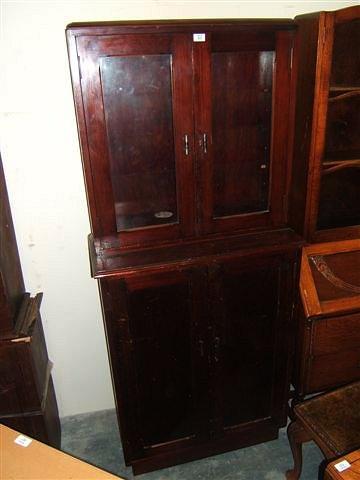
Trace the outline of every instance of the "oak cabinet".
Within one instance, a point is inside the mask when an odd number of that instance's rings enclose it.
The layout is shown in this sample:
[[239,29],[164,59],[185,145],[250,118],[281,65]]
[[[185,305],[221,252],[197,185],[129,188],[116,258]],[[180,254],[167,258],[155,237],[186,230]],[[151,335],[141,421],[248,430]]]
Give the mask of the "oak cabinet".
[[298,67],[298,76],[296,99],[293,187],[291,191],[290,223],[311,242],[318,242],[360,237],[360,204],[359,200],[360,170],[360,118],[359,114],[360,100],[360,60],[357,47],[360,41],[360,7],[356,6],[333,12],[323,12],[295,17],[298,26],[297,45],[295,52],[295,61]]
[[360,379],[360,240],[347,240],[345,241],[321,243],[307,246],[303,248],[300,278],[300,291],[302,303],[299,315],[299,329],[297,337],[297,350],[295,360],[294,386],[297,400],[307,395],[316,393],[343,385]]
[[290,91],[293,80],[291,62],[294,27],[292,20],[204,21],[74,24],[66,30],[92,231],[89,241],[92,275],[99,280],[107,338],[125,460],[136,474],[276,438],[280,426],[286,423],[293,324],[292,320],[300,238],[288,226],[288,199],[291,129]]

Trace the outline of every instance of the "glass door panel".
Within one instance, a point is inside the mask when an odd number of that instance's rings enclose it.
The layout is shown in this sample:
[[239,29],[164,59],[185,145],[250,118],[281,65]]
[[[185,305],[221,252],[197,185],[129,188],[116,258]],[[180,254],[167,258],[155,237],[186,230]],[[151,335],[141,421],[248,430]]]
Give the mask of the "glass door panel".
[[159,55],[138,55],[105,57],[100,60],[100,69],[105,117],[109,148],[110,171],[114,197],[117,228],[118,231],[178,222],[172,101],[172,87],[171,68],[172,58],[169,53]]
[[286,222],[284,203],[286,188],[287,165],[289,160],[288,150],[288,129],[292,32],[270,32],[235,34],[231,32],[214,32],[208,35],[204,43],[194,44],[195,78],[200,80],[195,85],[196,115],[195,125],[198,147],[197,158],[201,180],[199,216],[203,233],[225,232],[282,225]]
[[214,218],[263,211],[268,209],[269,185],[269,173],[271,129],[272,83],[274,56],[274,51],[242,51],[240,52],[212,52],[212,126],[214,163],[213,168],[213,179],[214,199],[213,214]]
[[332,61],[329,91],[325,146],[323,160],[317,225],[317,229],[325,229],[351,226],[360,224],[360,206],[359,197],[360,175],[360,51],[358,47],[360,43],[360,20],[355,20],[335,25]]
[[[77,53],[79,57],[81,77],[81,99],[85,122],[83,144],[84,166],[87,182],[93,234],[98,237],[117,233],[121,246],[148,244],[158,241],[175,239],[193,234],[195,220],[194,207],[193,128],[191,37],[187,34],[178,33],[174,34],[134,34],[81,36],[77,41]],[[189,148],[184,148],[185,139]]]

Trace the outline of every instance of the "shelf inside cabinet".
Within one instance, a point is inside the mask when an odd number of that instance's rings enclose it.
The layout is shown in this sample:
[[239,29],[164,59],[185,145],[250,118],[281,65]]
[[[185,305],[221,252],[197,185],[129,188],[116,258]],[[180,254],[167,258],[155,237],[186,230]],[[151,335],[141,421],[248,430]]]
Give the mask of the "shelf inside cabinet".
[[360,86],[333,86],[335,87],[330,87],[329,92],[329,100],[328,98],[329,103],[337,102],[342,101],[351,97],[356,97],[360,95]]
[[118,231],[168,224],[178,223],[178,215],[176,201],[176,175],[174,169],[154,169],[151,171],[132,171],[126,174],[114,174],[113,183],[115,194],[115,209],[117,228]]
[[330,160],[326,161],[326,159],[322,164],[323,168],[322,172],[324,175],[335,172],[339,170],[350,168],[360,168],[360,157],[359,159],[339,160]]
[[360,94],[360,85],[332,85],[334,86],[330,86],[329,91],[332,92],[341,92],[358,91]]

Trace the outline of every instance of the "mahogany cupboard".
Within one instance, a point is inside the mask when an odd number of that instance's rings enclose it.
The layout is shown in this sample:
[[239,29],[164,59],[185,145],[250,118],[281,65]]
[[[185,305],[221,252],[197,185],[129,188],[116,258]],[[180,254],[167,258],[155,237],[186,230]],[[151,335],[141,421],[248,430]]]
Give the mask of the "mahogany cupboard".
[[275,438],[286,419],[293,326],[292,317],[298,268],[299,237],[287,226],[288,192],[290,168],[291,117],[290,98],[292,79],[291,63],[294,28],[292,21],[210,21],[74,24],[68,27],[67,34],[76,109],[92,229],[89,244],[93,275],[99,282],[125,460],[139,473]]
[[360,237],[360,202],[359,198],[360,174],[360,59],[359,51],[360,36],[360,5],[333,12],[323,12],[295,17],[298,29],[295,53],[295,60],[298,70],[297,76],[293,178],[291,193],[290,212],[291,224],[311,242],[319,242]]
[[271,247],[268,252],[258,249],[245,253],[234,252],[225,258],[217,257],[195,259],[189,264],[163,264],[154,271],[148,272],[145,266],[132,274],[108,275],[100,280],[117,399],[125,459],[137,473],[276,438],[279,426],[286,424],[292,299],[295,286],[294,250],[281,248],[276,254]]

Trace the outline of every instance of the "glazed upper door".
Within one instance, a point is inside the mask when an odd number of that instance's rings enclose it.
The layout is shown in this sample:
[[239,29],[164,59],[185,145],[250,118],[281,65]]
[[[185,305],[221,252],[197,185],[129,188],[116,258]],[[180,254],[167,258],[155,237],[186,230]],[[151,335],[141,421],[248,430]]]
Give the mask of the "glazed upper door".
[[172,239],[187,235],[194,230],[193,191],[192,98],[191,43],[187,34],[125,34],[121,35],[81,36],[77,38],[77,53],[79,57],[83,112],[85,120],[86,140],[82,139],[82,143],[89,200],[94,234],[98,236],[119,232],[121,245],[149,242],[155,240]]
[[[324,70],[331,69],[327,72],[329,76],[327,98],[327,112],[325,128],[325,143],[321,160],[319,182],[319,197],[316,230],[328,230],[343,227],[348,227],[360,225],[360,203],[359,199],[360,181],[360,59],[359,51],[360,39],[360,6],[352,9],[337,12],[334,16],[333,35],[328,34],[327,41],[332,47],[331,63],[324,65]],[[327,31],[332,32],[332,28]]]
[[238,229],[282,225],[285,221],[285,201],[287,166],[287,133],[289,100],[290,68],[292,37],[290,32],[235,33],[222,31],[204,34],[203,41],[194,43],[196,102],[196,138],[198,155],[197,159],[200,173],[199,188],[201,195],[199,215],[202,232],[217,232]]

